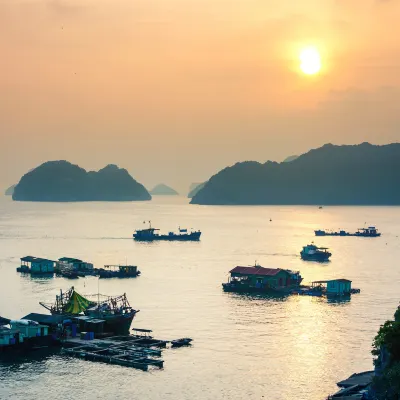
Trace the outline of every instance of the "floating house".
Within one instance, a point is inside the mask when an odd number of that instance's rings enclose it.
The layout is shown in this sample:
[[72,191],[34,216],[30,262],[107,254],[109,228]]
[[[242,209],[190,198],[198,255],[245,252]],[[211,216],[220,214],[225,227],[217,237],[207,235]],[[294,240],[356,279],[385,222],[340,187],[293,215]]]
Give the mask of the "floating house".
[[73,270],[77,272],[84,272],[89,273],[93,272],[94,268],[94,267],[92,263],[85,262],[79,259],[67,257],[63,257],[58,260],[57,265],[57,269],[60,270],[60,271],[64,269]]
[[250,291],[265,292],[273,291],[280,292],[289,292],[293,289],[299,287],[302,280],[300,273],[284,269],[265,268],[258,265],[247,267],[238,266],[231,270],[228,282],[222,284],[224,291],[231,292],[252,292]]
[[8,327],[4,326],[0,326],[0,349],[3,347],[8,346],[13,343],[15,339],[14,336],[14,332]]
[[342,296],[349,295],[359,289],[352,289],[351,285],[352,281],[345,279],[341,278],[341,279],[328,280],[324,280],[316,281],[312,282],[312,290],[317,290],[318,288],[324,293],[329,296],[329,295],[334,296]]
[[52,343],[54,339],[49,333],[49,327],[45,325],[42,325],[34,321],[21,319],[22,320],[11,320],[7,326],[5,325],[0,326],[0,350],[11,349],[15,347],[22,347],[27,348],[44,345],[48,345]]
[[29,256],[27,256],[20,259],[21,260],[21,264],[20,268],[16,268],[18,272],[24,272],[34,274],[53,274],[55,270],[55,262],[51,260]]

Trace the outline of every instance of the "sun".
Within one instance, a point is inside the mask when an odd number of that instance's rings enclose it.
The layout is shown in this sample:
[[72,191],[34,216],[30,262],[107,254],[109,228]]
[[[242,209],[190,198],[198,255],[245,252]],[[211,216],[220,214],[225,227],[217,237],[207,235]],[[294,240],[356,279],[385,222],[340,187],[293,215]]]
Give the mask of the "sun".
[[312,75],[316,74],[320,71],[321,67],[321,59],[319,51],[314,47],[308,47],[303,49],[300,53],[300,68],[302,72],[308,75]]

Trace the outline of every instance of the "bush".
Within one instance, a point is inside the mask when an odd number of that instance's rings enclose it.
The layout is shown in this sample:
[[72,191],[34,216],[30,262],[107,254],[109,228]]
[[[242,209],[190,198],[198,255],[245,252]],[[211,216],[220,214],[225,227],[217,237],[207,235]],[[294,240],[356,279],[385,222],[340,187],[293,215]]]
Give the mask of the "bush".
[[374,377],[372,384],[371,391],[373,395],[376,400],[400,400],[400,361],[390,367],[385,369],[382,375]]

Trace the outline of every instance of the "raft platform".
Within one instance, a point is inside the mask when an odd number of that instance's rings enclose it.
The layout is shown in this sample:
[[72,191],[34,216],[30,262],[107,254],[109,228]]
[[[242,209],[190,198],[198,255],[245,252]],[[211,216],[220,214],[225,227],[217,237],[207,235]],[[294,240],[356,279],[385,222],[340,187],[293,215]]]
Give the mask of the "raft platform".
[[92,361],[97,361],[139,369],[146,371],[150,368],[157,368],[162,369],[165,361],[161,358],[162,354],[162,349],[166,348],[169,341],[156,339],[149,335],[151,330],[137,330],[146,334],[142,335],[113,336],[102,339],[97,338],[90,340],[85,340],[77,337],[73,338],[67,338],[63,340],[63,347],[62,351],[65,355]]

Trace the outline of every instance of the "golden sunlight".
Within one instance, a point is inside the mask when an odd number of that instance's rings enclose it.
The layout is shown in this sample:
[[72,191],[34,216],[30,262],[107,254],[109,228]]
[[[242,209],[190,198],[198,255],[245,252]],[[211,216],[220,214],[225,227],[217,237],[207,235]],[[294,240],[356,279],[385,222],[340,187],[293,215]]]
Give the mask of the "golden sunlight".
[[299,57],[301,62],[300,67],[303,73],[309,75],[313,75],[319,72],[321,68],[321,59],[319,51],[314,47],[307,47],[301,51]]

